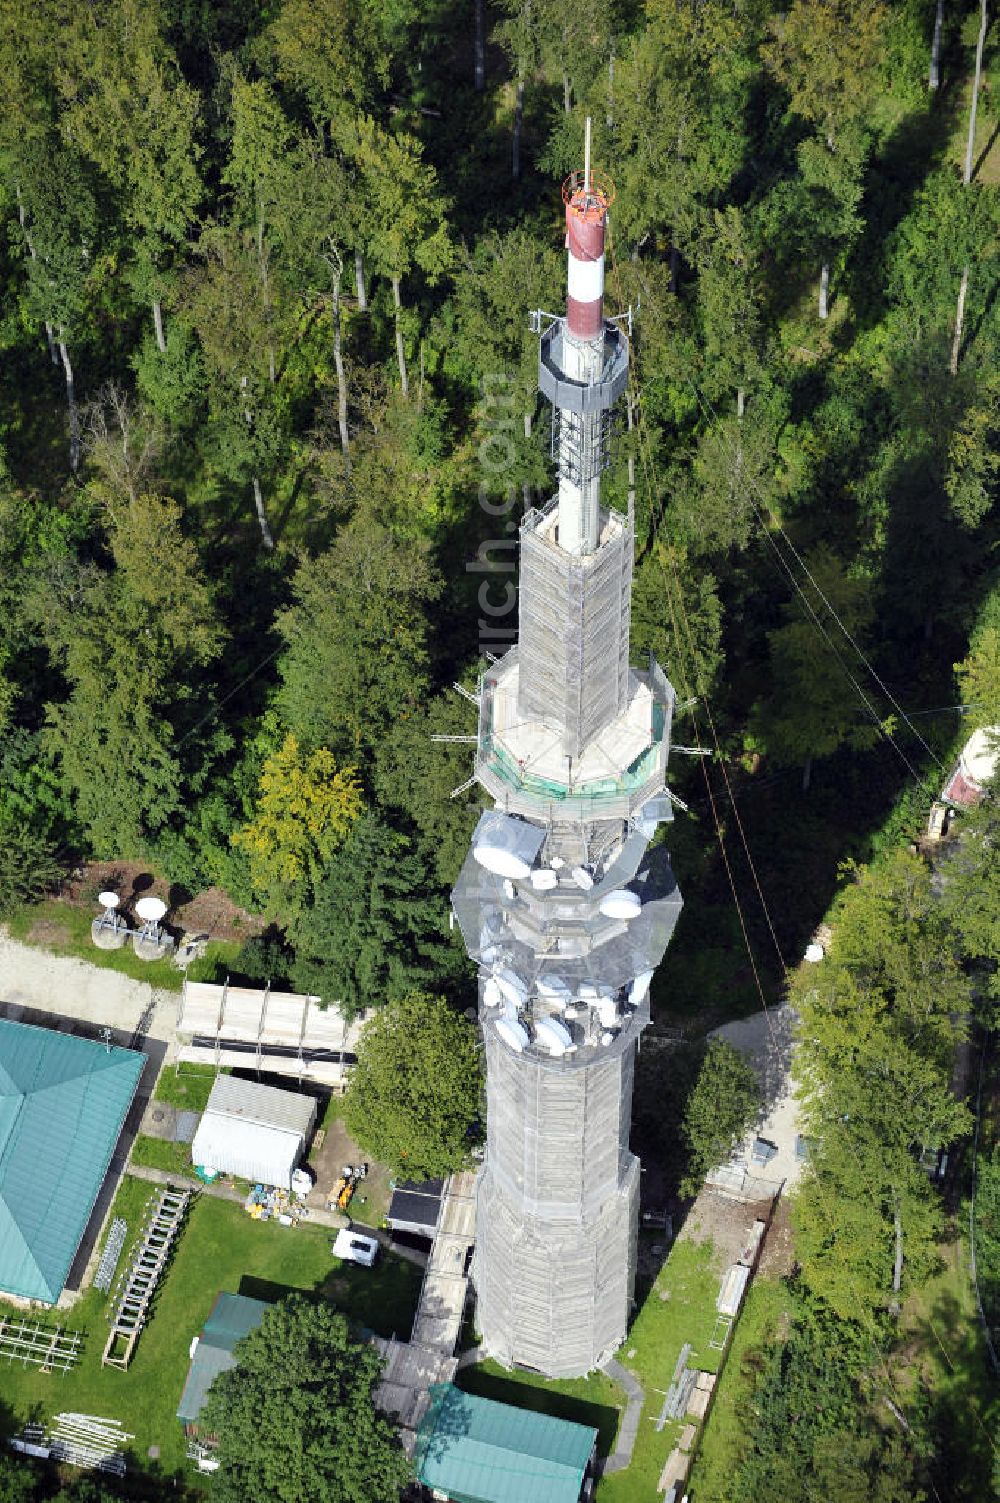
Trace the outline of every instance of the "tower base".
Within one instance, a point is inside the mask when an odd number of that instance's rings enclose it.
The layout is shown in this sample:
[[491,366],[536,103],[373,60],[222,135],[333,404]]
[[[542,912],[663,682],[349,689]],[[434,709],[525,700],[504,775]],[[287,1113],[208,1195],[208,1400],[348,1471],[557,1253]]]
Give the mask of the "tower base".
[[630,1154],[624,1181],[594,1222],[588,1225],[525,1216],[509,1203],[486,1165],[478,1188],[477,1243],[473,1274],[477,1297],[477,1321],[486,1353],[504,1366],[531,1368],[551,1378],[581,1377],[603,1365],[624,1341],[630,1315],[634,1283],[639,1211],[639,1160]]

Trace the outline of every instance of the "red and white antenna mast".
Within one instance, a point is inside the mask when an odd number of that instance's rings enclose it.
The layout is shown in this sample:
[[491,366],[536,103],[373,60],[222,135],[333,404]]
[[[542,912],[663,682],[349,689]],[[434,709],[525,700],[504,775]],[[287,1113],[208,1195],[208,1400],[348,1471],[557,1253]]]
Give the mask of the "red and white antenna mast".
[[604,257],[607,214],[615,192],[610,180],[602,176],[595,180],[590,164],[590,120],[588,116],[586,126],[584,170],[570,175],[563,184],[562,193],[565,206],[568,259],[567,332],[576,342],[587,343],[603,336]]
[[541,336],[539,387],[553,404],[554,448],[558,464],[559,489],[558,545],[574,556],[596,552],[600,538],[600,476],[608,461],[608,439],[611,409],[623,391],[627,380],[628,351],[626,341],[614,323],[605,320],[603,307],[605,246],[608,212],[615,195],[611,179],[591,168],[590,122],[587,118],[583,170],[572,173],[562,185],[568,258],[566,316],[553,322]]

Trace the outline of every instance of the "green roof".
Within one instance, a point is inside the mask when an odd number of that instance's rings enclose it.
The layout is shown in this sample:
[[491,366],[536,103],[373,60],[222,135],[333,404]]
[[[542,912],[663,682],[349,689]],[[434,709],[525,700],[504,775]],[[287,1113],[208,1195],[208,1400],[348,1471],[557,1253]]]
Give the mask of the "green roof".
[[143,1054],[0,1018],[0,1289],[19,1296],[54,1304],[61,1294],[102,1184],[145,1063]]
[[244,1296],[221,1293],[217,1298],[195,1350],[177,1412],[177,1417],[187,1425],[197,1421],[214,1378],[237,1364],[233,1351],[236,1343],[258,1327],[270,1306],[265,1302]]
[[414,1459],[418,1477],[425,1486],[441,1491],[456,1503],[577,1503],[598,1433],[593,1428],[471,1395],[449,1384],[435,1384],[430,1389],[431,1403],[419,1428]]

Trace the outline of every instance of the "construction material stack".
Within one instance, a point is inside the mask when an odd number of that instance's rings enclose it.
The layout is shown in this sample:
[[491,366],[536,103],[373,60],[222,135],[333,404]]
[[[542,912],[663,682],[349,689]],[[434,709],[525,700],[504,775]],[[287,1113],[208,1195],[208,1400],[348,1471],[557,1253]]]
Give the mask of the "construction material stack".
[[636,670],[629,662],[629,608],[633,559],[632,519],[601,504],[601,475],[607,465],[611,414],[628,381],[626,333],[603,312],[604,246],[613,186],[587,163],[563,185],[569,259],[567,313],[540,319],[539,386],[551,403],[559,490],[546,506],[527,512],[520,530],[519,642],[480,681],[476,776],[496,805],[482,815],[452,896],[467,948],[480,967],[480,1012],[487,1066],[488,1132],[486,1160],[478,1184],[477,1242],[473,1270],[483,1344],[493,1357],[556,1377],[583,1375],[607,1360],[624,1338],[634,1291],[640,1168],[628,1145],[637,1040],[649,1020],[649,985],[677,921],[681,900],[664,846],[650,844],[659,824],[672,816],[665,778],[675,693],[655,660]]

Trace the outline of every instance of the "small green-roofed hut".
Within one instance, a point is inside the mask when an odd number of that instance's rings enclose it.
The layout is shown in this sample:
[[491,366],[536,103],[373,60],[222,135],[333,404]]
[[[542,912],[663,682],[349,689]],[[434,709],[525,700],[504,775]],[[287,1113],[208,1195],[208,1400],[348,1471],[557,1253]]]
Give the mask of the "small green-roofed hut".
[[146,1061],[143,1054],[0,1018],[0,1291],[54,1305],[62,1292],[106,1174]]
[[245,1296],[221,1293],[217,1297],[194,1352],[176,1416],[188,1427],[195,1427],[215,1377],[237,1365],[234,1350],[237,1342],[259,1327],[269,1307],[269,1303]]
[[456,1503],[578,1503],[596,1450],[597,1432],[594,1428],[465,1393],[451,1384],[436,1384],[430,1388],[430,1405],[419,1427],[413,1462],[421,1483]]

